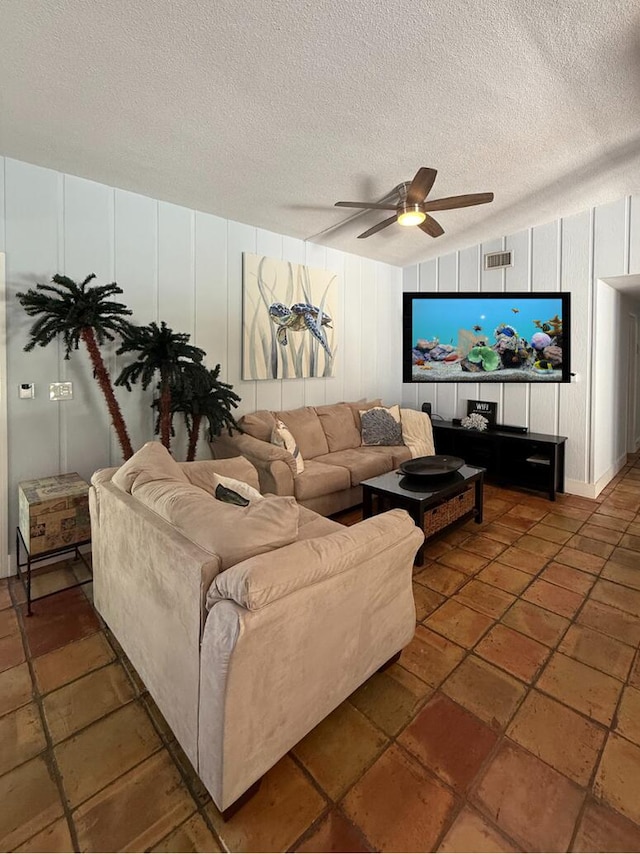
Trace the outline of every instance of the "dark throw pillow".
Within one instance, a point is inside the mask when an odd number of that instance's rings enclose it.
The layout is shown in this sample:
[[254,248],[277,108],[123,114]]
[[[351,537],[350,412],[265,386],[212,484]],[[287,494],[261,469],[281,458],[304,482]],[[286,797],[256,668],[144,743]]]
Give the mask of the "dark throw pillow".
[[399,405],[388,408],[382,407],[375,407],[365,411],[360,411],[362,445],[395,446],[402,444],[402,432]]

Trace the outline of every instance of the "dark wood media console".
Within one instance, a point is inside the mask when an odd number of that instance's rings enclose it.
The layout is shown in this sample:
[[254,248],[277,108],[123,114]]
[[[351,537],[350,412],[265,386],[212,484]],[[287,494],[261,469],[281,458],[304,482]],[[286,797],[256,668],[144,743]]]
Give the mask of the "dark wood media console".
[[533,433],[516,433],[496,428],[482,432],[466,429],[451,422],[434,420],[432,423],[436,453],[461,457],[468,464],[485,468],[488,478],[507,484],[548,492],[550,500],[555,500],[557,492],[564,493],[565,449],[566,437]]

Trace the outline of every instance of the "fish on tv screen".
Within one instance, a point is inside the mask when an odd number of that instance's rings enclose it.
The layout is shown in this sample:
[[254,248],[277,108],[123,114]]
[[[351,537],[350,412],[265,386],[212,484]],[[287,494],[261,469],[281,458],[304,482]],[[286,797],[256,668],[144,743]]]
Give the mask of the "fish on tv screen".
[[444,294],[404,293],[403,382],[566,382],[570,381],[569,346],[570,299],[567,293],[553,295],[529,293]]

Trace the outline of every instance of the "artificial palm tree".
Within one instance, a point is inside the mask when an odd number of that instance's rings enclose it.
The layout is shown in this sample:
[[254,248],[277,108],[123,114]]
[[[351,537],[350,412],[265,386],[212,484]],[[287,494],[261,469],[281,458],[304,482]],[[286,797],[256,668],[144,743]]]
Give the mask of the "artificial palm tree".
[[172,392],[188,387],[195,381],[196,375],[192,367],[202,362],[205,351],[188,343],[190,336],[185,333],[176,333],[162,321],[159,327],[154,321],[145,327],[130,326],[116,354],[137,353],[135,361],[124,367],[115,382],[116,385],[123,385],[130,391],[132,384],[140,380],[143,390],[147,388],[158,375],[159,403],[159,427],[162,444],[168,449],[170,448],[172,414],[171,409]]
[[44,347],[61,334],[65,349],[65,359],[69,359],[71,351],[78,348],[81,339],[87,348],[95,377],[106,400],[108,411],[125,460],[132,456],[133,451],[130,439],[100,348],[107,340],[113,341],[117,335],[125,337],[131,325],[125,318],[133,313],[124,304],[112,301],[112,296],[124,293],[116,283],[99,286],[87,287],[96,274],[88,275],[82,283],[78,284],[68,277],[56,274],[52,278],[53,285],[37,284],[35,289],[30,289],[25,293],[18,293],[17,298],[29,316],[40,316],[30,329],[30,339],[24,349],[29,352],[37,345]]
[[[232,385],[219,380],[220,364],[211,370],[200,364],[191,366],[195,369],[188,382],[183,382],[180,388],[172,388],[171,405],[172,413],[183,413],[189,437],[187,461],[194,461],[202,422],[205,418],[208,423],[210,441],[225,429],[231,434],[233,430],[240,430],[230,410],[237,408],[240,398],[232,389]],[[160,429],[158,420],[156,432]]]

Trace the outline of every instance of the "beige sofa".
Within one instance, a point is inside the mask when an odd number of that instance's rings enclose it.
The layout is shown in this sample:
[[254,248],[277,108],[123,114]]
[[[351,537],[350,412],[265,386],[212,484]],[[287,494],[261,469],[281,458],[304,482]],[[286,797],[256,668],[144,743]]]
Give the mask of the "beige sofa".
[[[404,436],[406,419],[411,418],[410,439],[404,438],[405,444],[393,446],[363,446],[361,442],[359,411],[380,405],[380,399],[368,402],[343,403],[276,412],[263,410],[243,417],[238,423],[243,432],[218,437],[211,444],[213,457],[221,459],[242,455],[254,465],[258,472],[262,491],[282,495],[293,495],[300,504],[326,516],[356,505],[362,502],[362,481],[393,470],[410,458],[434,453],[431,423],[428,415],[410,410],[401,409]],[[304,471],[298,475],[293,455],[284,449],[270,442],[277,419],[281,420],[293,434],[304,461]]]
[[259,487],[256,469],[244,458],[177,464],[158,442],[150,442],[120,468],[95,472],[90,491],[95,605],[138,672],[219,809],[232,810],[240,797],[279,759],[370,676],[410,642],[414,632],[415,611],[412,590],[412,563],[423,536],[404,511],[394,510],[347,528],[298,505],[292,497],[270,497],[240,509],[212,497],[219,474]]

